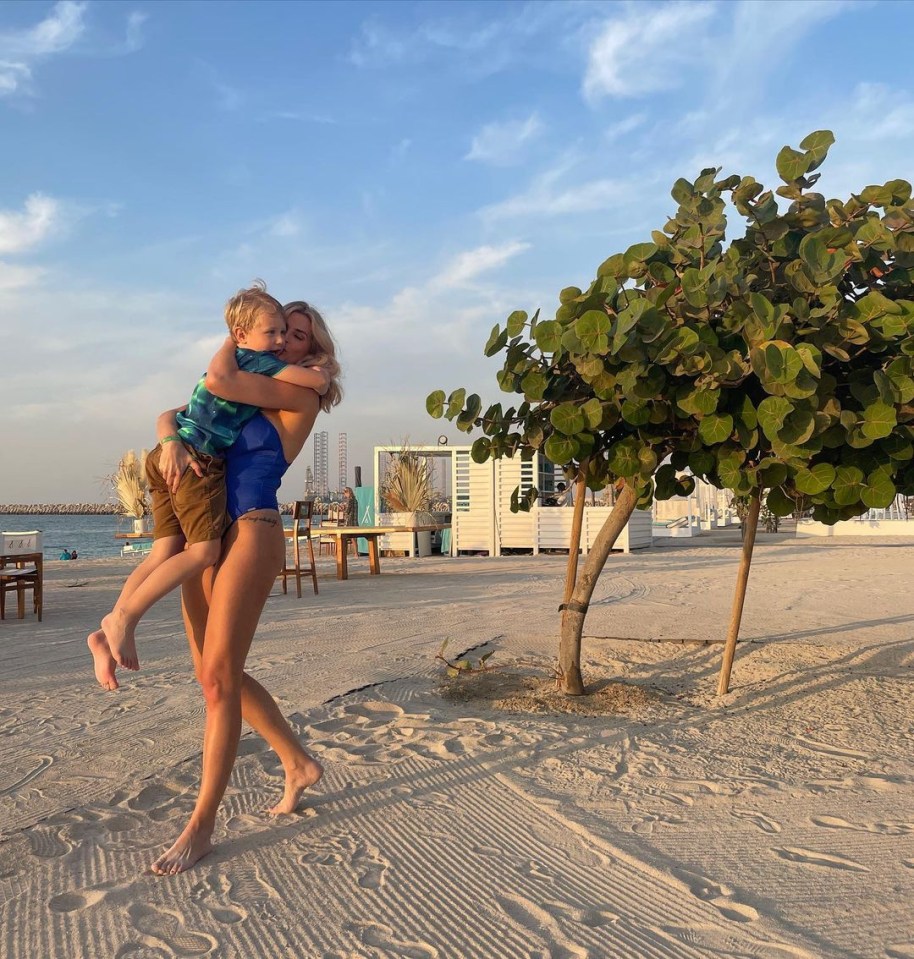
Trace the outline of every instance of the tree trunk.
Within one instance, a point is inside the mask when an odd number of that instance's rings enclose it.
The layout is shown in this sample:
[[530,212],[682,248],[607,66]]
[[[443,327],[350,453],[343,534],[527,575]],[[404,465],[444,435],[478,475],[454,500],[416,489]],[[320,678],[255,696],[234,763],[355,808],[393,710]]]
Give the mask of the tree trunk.
[[742,542],[742,553],[734,597],[729,627],[719,679],[718,696],[728,693],[731,672],[738,638],[759,517],[761,504],[761,494],[751,497],[748,513],[745,518]]
[[582,464],[581,471],[575,482],[575,486],[572,527],[569,544],[569,550],[563,603],[568,603],[572,596],[577,577],[578,561],[586,491],[586,482],[584,478],[584,471],[587,464]]
[[637,493],[626,483],[615,502],[613,509],[596,538],[593,547],[588,554],[570,600],[563,604],[559,653],[559,667],[563,692],[569,695],[583,695],[585,691],[580,668],[581,639],[586,612],[598,578],[603,569],[613,545],[633,513],[637,500]]

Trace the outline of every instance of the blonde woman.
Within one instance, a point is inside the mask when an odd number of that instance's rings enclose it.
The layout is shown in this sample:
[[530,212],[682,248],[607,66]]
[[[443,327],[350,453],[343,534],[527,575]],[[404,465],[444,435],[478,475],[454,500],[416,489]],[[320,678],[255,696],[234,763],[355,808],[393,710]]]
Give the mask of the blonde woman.
[[[282,360],[307,366],[322,365],[330,375],[330,387],[325,395],[239,370],[228,344],[219,351],[208,371],[206,385],[216,395],[233,402],[257,404],[261,409],[227,453],[226,476],[231,524],[225,536],[219,565],[183,586],[183,611],[195,670],[206,704],[201,784],[193,814],[177,840],[151,867],[156,874],[169,875],[186,871],[211,851],[216,815],[234,764],[243,717],[268,743],[281,759],[285,776],[284,795],[271,814],[293,813],[304,791],[316,783],[324,771],[318,762],[304,750],[270,694],[243,669],[263,607],[285,559],[285,539],[276,496],[283,473],[301,450],[321,409],[328,411],[341,400],[338,365],[333,340],[320,313],[302,300],[283,307],[288,326]],[[180,444],[169,444],[169,460],[161,465],[166,480],[175,487],[186,469],[195,467]],[[172,429],[171,414],[162,414],[158,427],[166,436]]]

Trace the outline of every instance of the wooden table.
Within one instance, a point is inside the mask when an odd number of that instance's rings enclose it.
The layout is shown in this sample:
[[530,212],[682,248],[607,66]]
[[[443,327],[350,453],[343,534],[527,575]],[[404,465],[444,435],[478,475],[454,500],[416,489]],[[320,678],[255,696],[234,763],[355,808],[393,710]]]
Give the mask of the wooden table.
[[[348,563],[347,556],[349,543],[362,537],[368,542],[369,575],[380,575],[380,558],[379,541],[380,537],[394,533],[430,531],[442,529],[442,525],[410,526],[345,527],[325,525],[311,527],[311,538],[333,537],[336,541],[337,579],[344,580],[348,579]],[[286,535],[291,536],[291,529],[285,529]]]

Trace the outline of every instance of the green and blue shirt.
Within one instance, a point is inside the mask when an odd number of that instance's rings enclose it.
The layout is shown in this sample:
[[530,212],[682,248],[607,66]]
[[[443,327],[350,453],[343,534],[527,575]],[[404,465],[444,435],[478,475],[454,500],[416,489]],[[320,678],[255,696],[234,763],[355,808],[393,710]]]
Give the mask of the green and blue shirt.
[[[261,409],[253,405],[233,402],[219,398],[205,388],[205,373],[196,386],[184,413],[177,413],[178,434],[183,440],[201,452],[211,455],[220,455],[237,440],[243,427]],[[235,354],[238,365],[242,371],[274,376],[288,365],[272,353],[236,348]]]

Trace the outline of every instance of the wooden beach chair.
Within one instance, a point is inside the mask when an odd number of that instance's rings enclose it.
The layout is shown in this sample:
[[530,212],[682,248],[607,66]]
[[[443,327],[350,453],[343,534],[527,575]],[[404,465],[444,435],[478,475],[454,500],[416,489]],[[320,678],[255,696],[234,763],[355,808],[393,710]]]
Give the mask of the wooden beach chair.
[[310,497],[304,500],[295,501],[293,508],[293,524],[291,533],[293,556],[293,564],[290,568],[286,559],[281,573],[283,593],[287,593],[287,577],[291,575],[295,576],[298,598],[302,597],[301,579],[303,570],[301,560],[301,539],[306,540],[310,564],[304,571],[310,573],[315,596],[319,593],[316,571],[315,559],[312,538],[312,526],[315,497]]

